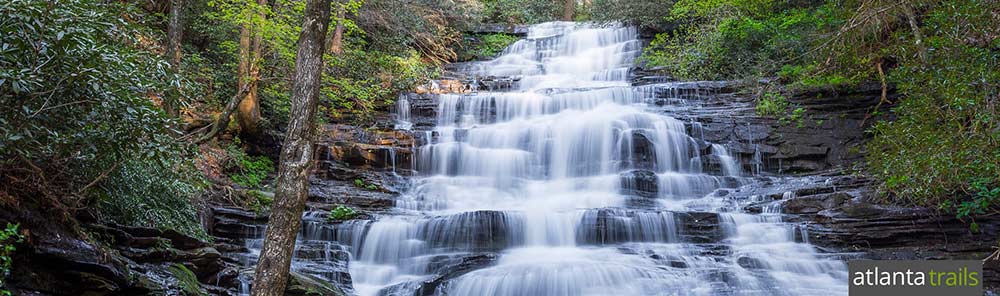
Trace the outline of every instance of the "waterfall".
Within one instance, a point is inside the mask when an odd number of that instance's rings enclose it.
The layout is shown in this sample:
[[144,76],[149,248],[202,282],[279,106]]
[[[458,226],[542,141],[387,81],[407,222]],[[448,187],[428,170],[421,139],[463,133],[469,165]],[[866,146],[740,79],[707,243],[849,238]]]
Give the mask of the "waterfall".
[[[442,274],[441,267],[476,254],[493,254],[497,260],[454,274],[430,293],[445,295],[846,295],[846,265],[823,255],[807,243],[797,242],[795,225],[782,221],[779,209],[758,215],[739,212],[742,203],[763,200],[759,197],[739,199],[724,196],[759,182],[760,154],[755,152],[750,173],[742,171],[743,164],[721,144],[705,142],[709,131],[700,123],[675,117],[672,111],[692,107],[685,102],[713,93],[681,82],[632,87],[627,76],[642,48],[635,28],[617,25],[603,26],[555,21],[530,27],[527,37],[510,45],[497,59],[467,65],[462,71],[474,76],[497,77],[511,82],[501,90],[438,96],[436,126],[424,133],[424,145],[416,148],[416,174],[409,189],[396,199],[394,213],[369,220],[354,220],[314,230],[307,224],[302,240],[334,241],[350,253],[350,275],[358,295],[412,295],[428,280]],[[396,109],[397,122],[409,122],[408,101],[401,96]]]
[[719,144],[711,144],[712,154],[716,155],[722,169],[722,173],[727,176],[738,176],[740,173],[740,169],[737,163],[725,147]]
[[410,114],[410,106],[409,99],[404,95],[400,95],[397,100],[395,105],[393,109],[396,129],[408,130],[412,128],[412,124]]

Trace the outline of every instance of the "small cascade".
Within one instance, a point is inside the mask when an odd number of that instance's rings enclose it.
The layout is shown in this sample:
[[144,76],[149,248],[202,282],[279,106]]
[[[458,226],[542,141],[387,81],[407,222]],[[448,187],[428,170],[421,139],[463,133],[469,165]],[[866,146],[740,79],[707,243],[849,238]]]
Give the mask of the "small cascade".
[[711,153],[717,157],[719,162],[722,169],[723,174],[727,176],[739,176],[741,171],[737,162],[730,154],[727,149],[723,146],[719,144],[711,144]]
[[410,130],[413,125],[411,121],[410,110],[410,103],[408,98],[404,95],[400,95],[397,100],[395,105],[393,111],[395,122],[395,128],[403,130]]

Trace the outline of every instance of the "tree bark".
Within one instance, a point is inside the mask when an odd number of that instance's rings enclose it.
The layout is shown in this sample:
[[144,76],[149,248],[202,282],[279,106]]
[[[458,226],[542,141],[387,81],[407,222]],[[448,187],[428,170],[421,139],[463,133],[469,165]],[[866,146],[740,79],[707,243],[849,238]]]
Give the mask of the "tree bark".
[[[240,103],[238,108],[237,117],[240,128],[240,134],[247,136],[254,137],[258,135],[258,127],[261,117],[259,108],[258,85],[260,78],[260,71],[262,40],[262,36],[259,28],[254,28],[248,25],[244,25],[241,29],[240,43],[241,47],[240,54],[241,52],[240,70],[242,70],[241,77],[245,80],[240,86],[246,85],[248,89],[247,94]],[[267,0],[257,0],[258,8],[262,8],[267,7]],[[259,16],[262,19],[266,17],[262,11]]]
[[237,89],[242,90],[247,88],[248,92],[243,94],[237,101],[237,108],[242,105],[242,101],[248,97],[250,88],[251,88],[250,69],[253,59],[251,55],[252,39],[252,30],[251,23],[249,20],[240,27],[239,36],[239,40],[237,84]]
[[176,70],[179,70],[182,54],[181,48],[183,31],[182,16],[183,0],[170,0],[170,16],[168,24],[168,38],[167,42],[168,46],[167,54],[172,67]]
[[301,226],[301,219],[307,195],[308,173],[313,160],[314,148],[313,137],[323,64],[323,57],[328,25],[330,21],[330,0],[307,0],[302,31],[299,37],[295,71],[291,97],[291,114],[280,157],[275,192],[275,201],[266,231],[263,245],[255,272],[255,279],[251,292],[252,296],[276,296],[283,295],[287,282],[296,236]]
[[914,12],[909,1],[901,4],[904,13],[913,35],[915,39],[915,43],[918,49],[918,57],[922,63],[926,63],[926,49],[923,44],[923,36],[918,24],[915,13]]
[[[170,0],[170,16],[168,24],[167,41],[167,56],[175,73],[180,72],[182,53],[181,47],[183,30],[182,17],[183,0]],[[178,116],[179,111],[179,97],[172,100],[166,100],[164,106],[166,113],[172,117]]]
[[344,5],[340,5],[335,19],[337,23],[334,31],[330,39],[329,52],[336,55],[342,53],[342,43],[344,27],[345,8]]
[[564,4],[563,19],[565,21],[573,21],[574,19],[574,15],[576,0],[565,0]]

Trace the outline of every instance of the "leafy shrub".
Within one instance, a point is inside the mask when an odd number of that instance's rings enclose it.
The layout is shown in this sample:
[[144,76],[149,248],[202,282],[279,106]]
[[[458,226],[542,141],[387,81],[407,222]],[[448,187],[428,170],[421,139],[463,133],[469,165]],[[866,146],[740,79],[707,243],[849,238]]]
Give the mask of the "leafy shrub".
[[[425,61],[431,64],[438,65],[455,59],[454,46],[460,42],[462,28],[469,26],[476,16],[476,11],[479,6],[476,1],[468,0],[450,1],[428,0],[365,0],[358,13],[356,30],[347,30],[353,35],[363,35],[367,47],[366,50],[387,53],[401,53],[405,57],[410,50],[416,50]],[[351,41],[357,45],[358,41]]]
[[674,0],[594,0],[589,8],[589,13],[593,21],[604,23],[609,22],[619,22],[642,27],[657,28],[663,26],[670,11],[668,8],[672,7]]
[[9,274],[11,270],[12,261],[11,257],[16,250],[16,244],[23,242],[23,236],[18,231],[19,225],[7,223],[6,228],[0,231],[0,295],[7,296],[11,295],[10,291],[4,289],[6,284],[6,278]]
[[535,24],[550,21],[557,20],[561,15],[563,7],[563,1],[512,0],[485,0],[483,3],[483,8],[481,12],[482,20],[488,23],[496,23],[512,25],[525,24]]
[[359,214],[355,210],[349,207],[343,205],[339,205],[329,211],[328,220],[333,221],[339,221],[348,220],[354,218]]
[[791,114],[786,118],[787,122],[795,122],[797,127],[799,128],[803,128],[804,126],[804,119],[805,109],[801,107],[797,107],[799,108],[794,109]]
[[956,218],[962,220],[970,220],[969,226],[972,231],[979,232],[979,226],[975,221],[975,217],[981,215],[994,214],[1000,212],[1000,187],[995,184],[993,180],[985,179],[978,179],[971,182],[970,187],[967,191],[974,195],[970,199],[961,201],[954,205],[951,200],[946,200],[941,203],[939,209],[955,213]]
[[336,119],[348,117],[358,122],[365,122],[373,120],[372,115],[374,110],[385,110],[395,102],[398,93],[414,89],[418,84],[425,83],[428,78],[436,76],[428,64],[424,63],[416,51],[408,51],[405,56],[396,56],[383,52],[369,51],[351,46],[330,60],[323,79],[322,98],[322,109]]
[[272,161],[266,156],[261,156],[251,157],[247,156],[238,160],[239,173],[235,175],[231,176],[231,178],[235,183],[248,188],[258,188],[263,186],[263,182],[270,173],[274,171],[274,166]]
[[805,65],[797,65],[789,64],[783,65],[777,73],[778,78],[783,82],[791,84],[788,87],[797,88],[820,88],[850,85],[854,85],[866,79],[866,74],[862,73],[854,75],[847,76],[843,73],[835,72],[821,73],[818,63],[812,63]]
[[[518,37],[506,34],[498,33],[494,34],[486,34],[478,36],[469,36],[464,39],[463,46],[464,50],[459,55],[459,59],[464,61],[468,60],[487,59],[495,57],[501,53],[507,47],[518,40]],[[474,39],[476,42],[469,41]]]
[[[887,200],[930,207],[962,210],[957,214],[973,216],[983,210],[1000,207],[995,199],[980,197],[985,185],[996,186],[1000,183],[1000,85],[1000,52],[971,44],[965,37],[986,30],[995,29],[999,24],[989,13],[985,3],[974,1],[962,1],[963,5],[944,5],[930,12],[924,22],[927,29],[925,42],[935,50],[928,52],[926,63],[914,58],[902,60],[899,68],[889,73],[889,80],[895,83],[899,92],[905,95],[892,110],[896,120],[877,123],[872,129],[874,139],[867,145],[869,173],[882,182],[881,188]],[[902,48],[892,49],[897,52],[913,52],[912,44],[904,44]]]
[[792,62],[792,58],[801,56],[810,50],[811,33],[819,26],[823,26],[826,6],[769,0],[759,1],[733,0],[707,1],[681,0],[671,9],[669,19],[679,24],[679,28],[671,32],[658,34],[644,51],[641,59],[650,67],[663,67],[670,74],[679,79],[690,80],[704,79],[721,80],[771,76],[778,72],[782,65]]
[[248,203],[248,207],[257,214],[261,214],[269,211],[273,202],[273,194],[268,194],[255,190],[248,190],[247,194],[249,198]]
[[239,144],[238,138],[236,144],[230,146],[226,149],[227,153],[232,160],[229,162],[227,170],[231,172],[230,179],[235,183],[246,188],[257,189],[265,186],[264,181],[269,175],[275,171],[274,165],[271,159],[265,156],[249,156],[242,150],[235,145]]
[[108,178],[108,182],[103,185],[95,207],[96,216],[103,222],[165,229],[169,228],[202,239],[209,239],[199,222],[193,202],[203,190],[203,177],[187,162],[177,162],[164,165],[140,161],[129,161]]
[[776,116],[783,115],[790,104],[782,94],[775,92],[766,92],[757,100],[757,104],[755,108],[757,114],[761,116]]
[[359,187],[360,188],[364,188],[370,190],[376,190],[379,188],[375,185],[366,183],[364,180],[360,179],[355,179],[354,182],[355,186]]
[[60,1],[56,6],[51,0],[4,1],[0,6],[0,141],[0,196],[11,196],[23,202],[39,203],[66,217],[71,217],[75,210],[92,206],[100,219],[123,224],[173,228],[192,235],[204,237],[191,205],[199,190],[200,176],[191,173],[188,145],[170,136],[176,133],[169,127],[175,125],[154,103],[165,90],[178,83],[165,62],[156,54],[145,48],[149,36],[124,19],[135,7],[129,3],[74,0]]

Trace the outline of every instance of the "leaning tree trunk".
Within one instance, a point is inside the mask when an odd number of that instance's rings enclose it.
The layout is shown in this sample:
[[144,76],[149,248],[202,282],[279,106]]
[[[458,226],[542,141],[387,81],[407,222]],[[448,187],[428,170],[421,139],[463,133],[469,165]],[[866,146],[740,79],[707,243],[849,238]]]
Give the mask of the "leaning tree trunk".
[[[175,72],[179,72],[182,54],[181,48],[183,27],[182,20],[182,14],[183,0],[170,0],[170,16],[168,24],[167,41],[167,57],[171,64],[171,66]],[[164,105],[165,111],[171,116],[177,116],[179,112],[179,105],[180,97],[173,100],[168,100]]]
[[575,8],[576,0],[565,0],[564,4],[563,19],[565,21],[573,21]]
[[272,208],[263,245],[255,272],[255,280],[251,291],[253,296],[282,296],[287,283],[289,270],[294,248],[296,235],[301,227],[301,219],[307,195],[308,171],[313,159],[314,148],[313,144],[314,126],[322,73],[325,39],[330,18],[330,0],[307,0],[304,21],[298,43],[298,47],[291,99],[291,114],[280,157],[275,194],[275,203]]
[[[240,35],[241,49],[241,62],[240,66],[243,71],[242,76],[245,84],[249,90],[246,96],[240,103],[238,108],[237,117],[241,134],[247,136],[253,137],[258,135],[258,125],[261,119],[261,114],[259,108],[258,85],[260,78],[260,71],[262,40],[262,36],[259,28],[255,28],[250,25],[244,25]],[[258,0],[257,3],[261,9],[267,6],[267,0]],[[262,19],[267,16],[261,11],[258,17]]]

